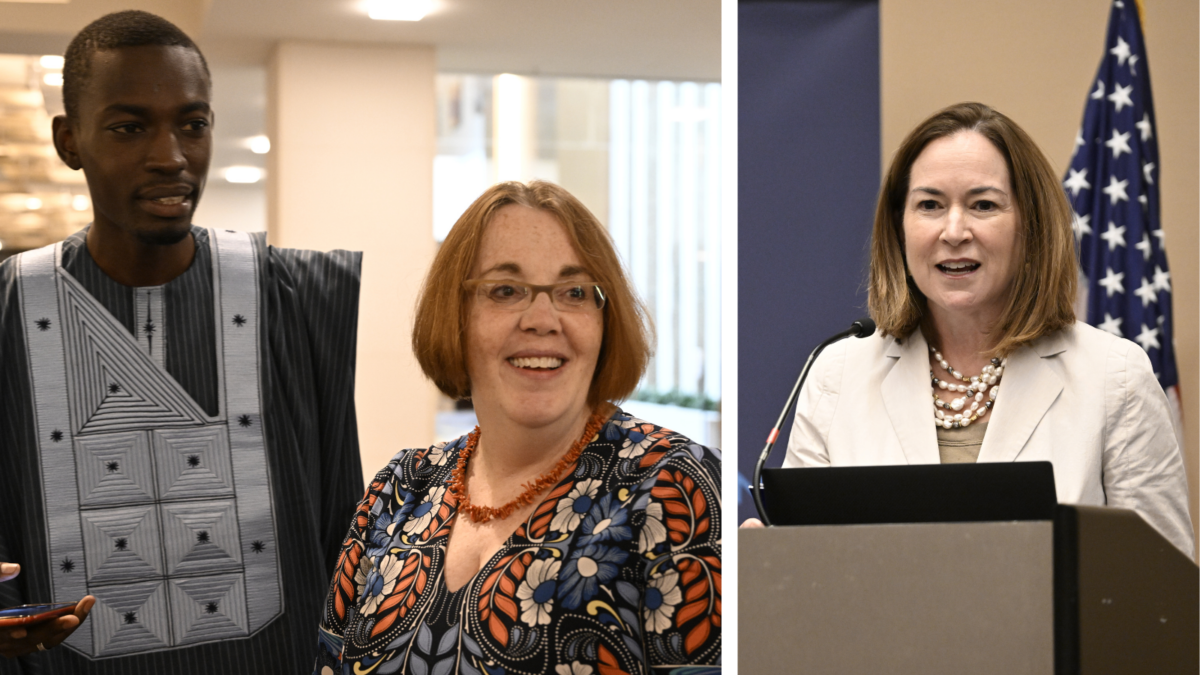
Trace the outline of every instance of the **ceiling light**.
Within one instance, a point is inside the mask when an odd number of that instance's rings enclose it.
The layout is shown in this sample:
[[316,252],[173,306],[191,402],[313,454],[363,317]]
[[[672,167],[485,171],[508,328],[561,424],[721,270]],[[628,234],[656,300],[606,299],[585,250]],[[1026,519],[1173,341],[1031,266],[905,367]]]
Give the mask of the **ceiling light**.
[[271,148],[271,144],[269,138],[263,134],[249,138],[248,145],[252,152],[256,154],[267,154]]
[[377,20],[410,21],[419,21],[429,13],[433,6],[435,0],[368,0],[367,7],[369,18]]
[[45,55],[40,58],[40,65],[44,68],[54,70],[60,70],[63,68],[65,61],[63,56],[53,55]]
[[75,195],[72,199],[72,208],[76,211],[82,211],[87,210],[90,206],[88,197],[84,195]]
[[264,173],[262,169],[256,167],[244,166],[233,166],[225,169],[224,176],[227,182],[242,184],[250,184],[255,183],[262,179]]
[[29,197],[26,201],[25,205],[27,210],[33,211],[38,210],[42,207],[42,200],[36,197]]
[[63,82],[63,75],[59,72],[54,72],[50,73],[46,73],[43,78],[43,81],[46,85],[55,87],[62,86]]

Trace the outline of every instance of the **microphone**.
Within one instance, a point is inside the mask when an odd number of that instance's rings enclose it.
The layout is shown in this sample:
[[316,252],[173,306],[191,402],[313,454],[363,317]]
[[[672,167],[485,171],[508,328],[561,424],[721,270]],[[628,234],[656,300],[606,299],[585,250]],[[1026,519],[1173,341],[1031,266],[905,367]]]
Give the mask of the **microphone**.
[[782,412],[770,433],[765,446],[756,464],[751,485],[756,509],[765,526],[770,526],[771,524],[761,500],[761,473],[777,439],[780,431],[788,415],[792,411],[802,386],[815,359],[828,346],[847,337],[865,338],[873,334],[877,325],[871,318],[863,318],[852,323],[850,328],[834,335],[819,344],[811,353],[803,367],[799,377],[787,400]]

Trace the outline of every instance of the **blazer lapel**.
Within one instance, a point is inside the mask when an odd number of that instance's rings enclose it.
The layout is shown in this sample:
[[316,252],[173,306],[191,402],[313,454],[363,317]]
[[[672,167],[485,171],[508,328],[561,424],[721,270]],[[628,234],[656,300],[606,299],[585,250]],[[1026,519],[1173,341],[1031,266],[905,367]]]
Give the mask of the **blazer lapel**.
[[1007,462],[1014,461],[1029,439],[1034,430],[1063,389],[1062,379],[1045,363],[1044,359],[1064,351],[1066,344],[1061,331],[1055,334],[1018,349],[1011,355],[1000,383],[996,404],[992,411],[978,459],[979,462]]
[[938,464],[940,459],[933,419],[929,371],[928,348],[920,331],[916,331],[899,343],[893,340],[886,350],[886,357],[896,360],[895,365],[882,381],[881,391],[886,411],[899,440],[908,464]]

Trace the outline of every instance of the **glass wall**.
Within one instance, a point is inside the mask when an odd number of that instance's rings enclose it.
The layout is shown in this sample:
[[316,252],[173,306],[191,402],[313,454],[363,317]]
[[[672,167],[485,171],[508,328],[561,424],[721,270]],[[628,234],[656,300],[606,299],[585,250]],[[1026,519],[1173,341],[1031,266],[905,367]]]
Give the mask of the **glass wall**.
[[446,74],[437,78],[438,146],[434,175],[434,237],[440,242],[460,215],[485,188],[498,181],[543,179],[559,183],[583,201],[608,228],[638,292],[650,308],[657,335],[656,354],[628,410],[662,424],[674,427],[702,442],[719,443],[720,353],[720,84],[711,83]]

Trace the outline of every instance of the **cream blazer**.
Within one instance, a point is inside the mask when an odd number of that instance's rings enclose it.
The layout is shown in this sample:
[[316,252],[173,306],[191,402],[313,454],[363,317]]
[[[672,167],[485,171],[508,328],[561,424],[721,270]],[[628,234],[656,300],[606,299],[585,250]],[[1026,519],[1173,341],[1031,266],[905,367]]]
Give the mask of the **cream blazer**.
[[[1171,422],[1166,395],[1154,376],[1149,359],[1138,345],[1081,323],[1016,350],[1009,358],[979,455],[978,462],[1052,461],[1058,499],[1061,503],[1115,506],[1134,510],[1190,558],[1194,557],[1184,461]],[[826,349],[815,362],[798,402],[784,467],[925,464],[940,463],[931,396],[927,343],[919,331],[904,340],[879,336],[845,339]]]

